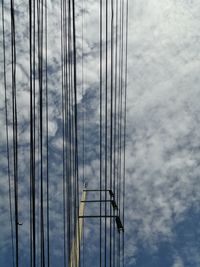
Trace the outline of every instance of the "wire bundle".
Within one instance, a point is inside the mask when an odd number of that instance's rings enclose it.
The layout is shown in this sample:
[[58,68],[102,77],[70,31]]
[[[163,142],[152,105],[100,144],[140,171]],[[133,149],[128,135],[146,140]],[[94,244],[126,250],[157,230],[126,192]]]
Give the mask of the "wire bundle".
[[[123,231],[118,234],[118,229],[116,225],[116,217],[120,218],[124,227],[125,213],[125,176],[126,160],[125,156],[126,140],[126,108],[127,86],[127,55],[128,33],[128,0],[100,0],[96,2],[99,7],[99,94],[97,95],[99,103],[99,171],[99,182],[92,182],[97,186],[97,190],[86,190],[96,192],[95,200],[87,202],[99,203],[99,228],[100,226],[98,247],[99,255],[99,266],[125,266],[125,256],[124,233]],[[87,250],[88,244],[95,243],[97,238],[92,237],[83,237],[82,246],[82,259],[81,266],[87,266],[87,264],[92,262],[90,252],[90,244]],[[87,61],[83,58],[84,53],[82,50],[82,60],[84,60],[84,64],[82,64],[82,73],[86,73],[87,69]],[[92,215],[85,218],[97,218],[95,209],[91,209]],[[111,199],[116,202],[118,209],[113,209],[111,203]],[[90,182],[86,176],[85,178],[83,170],[83,180],[88,182],[88,186],[90,189]],[[109,190],[115,194],[112,199],[108,194]],[[84,137],[83,140],[83,162],[85,162],[84,153]],[[84,133],[84,120],[83,123],[83,137],[87,134]],[[84,19],[82,22],[82,36],[83,34],[83,23]],[[84,32],[87,35],[87,28]],[[87,227],[87,220],[84,225]],[[82,4],[87,1],[82,1]]]
[[[105,1],[100,0],[100,86],[100,175],[100,262],[100,266],[124,266],[124,232],[122,237],[117,234],[115,220],[110,218],[110,225],[108,221],[109,216],[118,216],[122,218],[122,222],[124,226],[125,188],[125,155],[126,123],[126,107],[127,73],[127,53],[128,31],[128,1],[120,0]],[[108,206],[107,190],[112,190],[118,209],[117,211],[113,210],[111,206]],[[105,215],[105,219],[101,218]]]
[[[28,12],[29,18],[29,53],[30,123],[29,147],[30,155],[29,204],[29,266],[51,266],[52,258],[51,241],[51,213],[50,204],[51,200],[50,196],[49,157],[49,101],[48,78],[48,11],[47,0],[28,1],[29,10]],[[75,236],[76,226],[78,215],[79,197],[78,168],[77,111],[76,67],[76,45],[75,22],[75,0],[61,1],[61,54],[62,84],[62,125],[63,151],[62,155],[63,177],[63,193],[62,200],[63,208],[62,212],[63,216],[63,259],[64,267],[68,265],[72,240]],[[9,201],[12,243],[12,266],[20,266],[20,234],[19,230],[23,223],[19,221],[19,215],[20,211],[19,202],[20,197],[18,192],[19,182],[18,178],[19,174],[18,167],[19,163],[18,154],[19,149],[18,144],[18,121],[16,75],[16,33],[15,24],[16,16],[15,11],[16,5],[14,0],[10,0],[11,38],[11,60],[12,64],[11,75],[11,85],[12,131],[12,148],[9,138],[8,102],[6,66],[6,52],[7,50],[5,38],[5,19],[4,12],[6,8],[3,0],[2,3],[3,48],[5,103],[5,115],[6,129],[7,151],[9,194]],[[13,158],[13,163],[11,160],[11,155]]]
[[[100,168],[99,179],[100,201],[99,266],[124,266],[124,233],[118,234],[115,220],[116,216],[120,217],[124,226],[125,188],[125,159],[126,115],[127,65],[128,19],[128,0],[99,0],[99,64],[100,68],[99,75],[99,93],[98,97],[99,105],[99,162]],[[29,26],[29,94],[30,98],[29,121],[30,132],[29,137],[29,157],[30,172],[28,176],[29,192],[29,266],[52,266],[52,243],[51,234],[53,226],[51,222],[51,203],[53,197],[50,193],[51,182],[50,175],[49,123],[48,48],[48,0],[28,0]],[[85,160],[85,114],[78,118],[77,103],[77,66],[76,23],[75,0],[60,0],[61,21],[60,26],[60,33],[61,99],[62,157],[62,206],[60,212],[62,216],[62,262],[65,267],[69,265],[72,244],[75,237],[79,213],[79,166],[78,133],[78,119],[83,121],[83,129],[81,138],[82,148],[83,182],[86,181],[84,170]],[[6,129],[9,199],[12,253],[12,266],[20,267],[20,228],[22,224],[19,218],[20,211],[19,178],[18,109],[17,101],[16,70],[17,59],[16,55],[15,0],[10,0],[11,39],[10,43],[11,51],[11,105],[12,145],[9,139],[9,120],[8,91],[6,69],[5,19],[4,15],[5,7],[4,0],[2,0],[3,52],[3,61],[5,100],[5,115]],[[82,16],[82,58],[81,62],[82,74],[82,98],[84,94],[84,71],[85,67],[83,45],[83,26],[84,20]],[[114,210],[110,204],[107,193],[110,189],[113,193],[118,209]],[[82,10],[84,7],[84,0],[82,0]]]
[[61,51],[62,73],[62,114],[63,136],[63,206],[64,244],[64,266],[66,266],[70,259],[70,253],[72,241],[76,234],[76,224],[78,217],[79,195],[78,168],[78,151],[77,106],[76,69],[76,46],[75,23],[75,3],[71,0],[67,2],[62,0],[61,3]]

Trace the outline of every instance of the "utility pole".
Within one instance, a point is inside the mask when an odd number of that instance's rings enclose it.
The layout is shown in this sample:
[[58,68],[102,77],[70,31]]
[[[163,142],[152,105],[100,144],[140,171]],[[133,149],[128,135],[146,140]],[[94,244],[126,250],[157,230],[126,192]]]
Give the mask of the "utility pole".
[[[113,218],[115,219],[117,228],[119,233],[121,232],[119,231],[124,231],[124,228],[120,218],[118,215],[110,215],[112,214],[106,215],[86,215],[84,214],[85,208],[85,204],[88,203],[93,203],[98,202],[96,203],[105,202],[110,202],[110,204],[113,208],[114,210],[118,210],[118,207],[115,201],[114,197],[114,193],[110,190],[90,190],[84,189],[83,191],[81,200],[79,208],[79,215],[76,224],[76,235],[74,238],[72,245],[70,258],[69,267],[79,267],[80,253],[80,247],[82,238],[83,226],[84,218],[108,218],[112,219]],[[86,200],[86,196],[87,192],[100,192],[102,191],[107,191],[110,195],[110,200]]]
[[85,205],[86,201],[86,197],[87,191],[83,190],[82,196],[79,208],[79,217],[77,218],[76,227],[76,235],[72,244],[69,267],[79,267],[80,253],[80,248],[82,237],[83,228],[84,216]]

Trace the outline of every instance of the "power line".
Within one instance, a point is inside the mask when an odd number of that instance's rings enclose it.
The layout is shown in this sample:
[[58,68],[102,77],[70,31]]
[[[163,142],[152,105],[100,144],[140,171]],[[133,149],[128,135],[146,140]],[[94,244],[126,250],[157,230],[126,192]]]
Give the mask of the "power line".
[[[122,239],[117,233],[117,228],[115,224],[115,218],[122,216],[122,222],[124,226],[125,198],[125,190],[126,108],[127,86],[127,53],[128,31],[128,0],[104,1],[100,0],[99,5],[99,99],[99,172],[98,189],[100,193],[99,246],[99,261],[100,267],[108,265],[112,267],[121,265],[121,255],[124,266],[124,233]],[[30,108],[30,187],[29,195],[30,209],[29,213],[30,217],[30,266],[50,266],[52,257],[51,242],[51,233],[50,192],[51,184],[50,175],[49,122],[48,50],[49,17],[47,0],[39,0],[35,1],[29,0],[29,24]],[[79,210],[79,165],[82,164],[83,172],[81,173],[84,184],[86,180],[85,171],[86,157],[85,144],[85,130],[86,126],[84,97],[85,91],[85,74],[87,67],[84,61],[84,38],[88,36],[84,29],[84,0],[82,0],[81,51],[81,60],[77,57],[76,6],[75,0],[64,1],[60,0],[60,7],[61,16],[60,31],[61,75],[61,98],[62,150],[62,194],[60,200],[62,204],[63,222],[63,263],[66,267],[70,259],[70,253],[72,242],[77,234],[77,221]],[[14,0],[10,0],[12,75],[12,115],[13,139],[14,204],[15,237],[11,232],[13,243],[12,247],[17,267],[19,264],[19,202],[20,198],[18,192],[18,134],[17,111],[16,62],[15,23]],[[12,232],[12,196],[11,187],[8,130],[8,109],[7,105],[5,37],[4,28],[4,1],[2,1],[3,27],[5,103],[6,121],[7,147],[9,191],[11,230]],[[82,115],[79,116],[77,74],[77,64],[81,64]],[[118,209],[112,209],[107,195],[108,191],[113,193],[114,200]],[[82,130],[82,136],[78,141],[79,131]],[[82,162],[79,157],[79,151],[82,152]],[[81,129],[79,129],[79,122],[82,118]],[[79,142],[82,142],[82,148],[79,150]],[[36,82],[38,74],[38,94]],[[107,224],[108,215],[112,218]]]
[[19,242],[18,223],[19,225],[18,216],[18,138],[17,117],[17,106],[16,85],[16,52],[15,31],[15,17],[14,4],[14,0],[11,0],[10,3],[11,28],[11,47],[12,69],[12,100],[13,130],[13,156],[14,164],[13,162],[14,172],[13,170],[14,176],[14,196],[15,202],[14,200],[15,206],[15,255],[16,259],[15,261],[16,267],[20,266],[19,265]]
[[13,223],[12,204],[11,184],[11,179],[10,160],[10,154],[9,143],[8,116],[7,94],[7,86],[6,67],[6,54],[5,35],[4,15],[4,0],[2,0],[2,25],[3,45],[3,74],[4,80],[5,100],[5,112],[6,132],[6,136],[7,156],[7,164],[8,180],[9,200],[9,213],[10,219],[11,235],[12,259],[12,263],[13,267],[14,267],[15,262],[14,259],[14,236]]

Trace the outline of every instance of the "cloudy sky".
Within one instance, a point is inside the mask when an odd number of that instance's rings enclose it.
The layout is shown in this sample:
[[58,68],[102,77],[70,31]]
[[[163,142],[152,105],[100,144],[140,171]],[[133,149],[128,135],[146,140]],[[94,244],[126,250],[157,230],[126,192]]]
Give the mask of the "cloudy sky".
[[[129,0],[128,80],[127,107],[126,187],[125,236],[125,249],[126,253],[125,266],[154,267],[193,267],[200,266],[200,258],[199,253],[200,243],[200,167],[199,141],[200,137],[199,125],[200,121],[200,77],[199,73],[200,65],[200,4],[198,0]],[[54,180],[53,176],[59,176],[61,171],[59,167],[62,141],[59,127],[61,116],[59,105],[61,101],[60,38],[60,33],[57,29],[60,24],[60,1],[48,0],[48,54],[50,119],[50,147],[51,155],[50,162],[52,187],[50,195],[55,196],[51,206],[52,218],[59,218],[59,194],[62,190],[60,180]],[[29,132],[29,88],[28,19],[28,1],[22,0],[15,0],[16,14],[17,80],[19,115],[19,158],[22,163],[19,168],[20,190],[21,220],[26,223],[28,206],[26,202],[27,198],[26,191],[28,186],[27,179],[29,156],[28,144]],[[85,0],[84,47],[85,80],[84,95],[79,91],[78,99],[80,106],[84,107],[85,112],[88,122],[86,126],[86,138],[87,162],[85,168],[88,181],[92,184],[98,161],[94,147],[95,141],[95,128],[97,115],[95,94],[98,86],[99,70],[97,65],[98,55],[98,41],[99,37],[97,15],[99,11],[99,5],[97,0]],[[7,173],[4,99],[2,34],[0,38],[0,172],[0,266],[11,266],[10,255],[11,245],[10,241],[8,187]],[[5,5],[6,52],[7,58],[6,62],[8,86],[10,86],[11,65],[10,50],[10,19],[9,12],[10,2],[6,0]],[[77,1],[77,37],[78,55],[81,42],[81,1]],[[26,262],[26,247],[28,240],[23,237],[21,249],[21,261]],[[57,239],[61,238],[60,226],[58,221],[52,236],[57,232]],[[26,236],[29,228],[25,225],[20,231],[20,236]],[[60,257],[58,245],[55,250],[55,261]],[[0,32],[2,33],[2,22],[0,23]]]

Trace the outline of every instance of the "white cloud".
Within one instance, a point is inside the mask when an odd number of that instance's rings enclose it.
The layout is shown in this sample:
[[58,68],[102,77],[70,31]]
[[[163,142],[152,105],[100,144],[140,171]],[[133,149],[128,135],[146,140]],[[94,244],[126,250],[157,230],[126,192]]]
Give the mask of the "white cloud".
[[172,267],[184,267],[185,266],[181,258],[180,257],[176,257],[175,259]]
[[[134,265],[138,241],[153,248],[163,239],[174,240],[173,229],[174,225],[184,219],[184,214],[194,203],[198,206],[200,200],[199,169],[199,144],[200,136],[199,129],[200,115],[199,101],[200,97],[199,58],[199,16],[200,6],[197,0],[193,1],[169,0],[164,1],[154,0],[145,1],[131,0],[129,10],[129,32],[128,71],[129,75],[128,90],[127,154],[126,219],[127,255]],[[61,99],[60,42],[60,6],[59,1],[48,1],[49,20],[48,25],[48,64],[50,73],[49,78],[49,122],[51,142],[55,158],[59,160],[62,141],[59,131],[59,121],[61,117],[60,107]],[[16,9],[22,12],[16,15],[19,20],[17,26],[17,79],[19,115],[19,120],[21,124],[29,119],[28,59],[28,29],[27,2],[17,0]],[[98,91],[99,67],[98,59],[99,55],[97,43],[99,37],[97,12],[99,12],[97,1],[87,1],[84,26],[84,34],[85,94]],[[52,201],[51,212],[52,221],[60,219],[59,209],[61,202],[62,183],[61,176],[61,163],[52,162],[51,168],[53,172],[51,179],[52,184],[50,188]],[[85,172],[91,185],[95,186],[98,175],[98,148],[89,142],[91,138],[87,136],[88,143],[86,145],[90,161],[85,167]],[[98,126],[99,111],[97,100],[87,100],[93,112],[87,119],[88,130]],[[21,168],[22,176],[29,171],[28,164],[29,157],[28,150],[21,148],[20,159],[24,164]],[[8,95],[10,99],[10,49],[7,45],[7,63]],[[20,132],[20,145],[27,143],[29,134],[28,126]],[[0,127],[1,143],[5,144],[4,114],[2,112]],[[4,106],[3,80],[1,69],[0,84],[0,109]],[[173,267],[184,267],[181,257],[175,257]],[[23,178],[20,186],[22,193],[26,191],[28,181]],[[1,217],[2,223],[5,227],[8,217],[7,210]],[[10,29],[9,14],[6,10],[6,32]],[[77,25],[77,33],[81,32],[81,18],[79,15]],[[24,205],[22,211],[22,217],[26,217],[28,206]],[[5,156],[1,155],[1,168],[6,166]],[[7,193],[8,187],[3,177],[2,188]],[[1,194],[1,203],[8,203],[4,194]],[[81,81],[81,69],[78,65],[78,81]],[[82,103],[82,94],[80,86],[78,100]],[[28,199],[24,193],[22,203],[26,203]],[[77,44],[81,46],[81,38],[79,33]],[[62,229],[61,222],[55,230]],[[6,42],[9,43],[9,35],[6,35]],[[2,66],[2,53],[0,53],[0,61]],[[9,230],[4,228],[7,236]],[[11,119],[11,109],[8,115]]]

